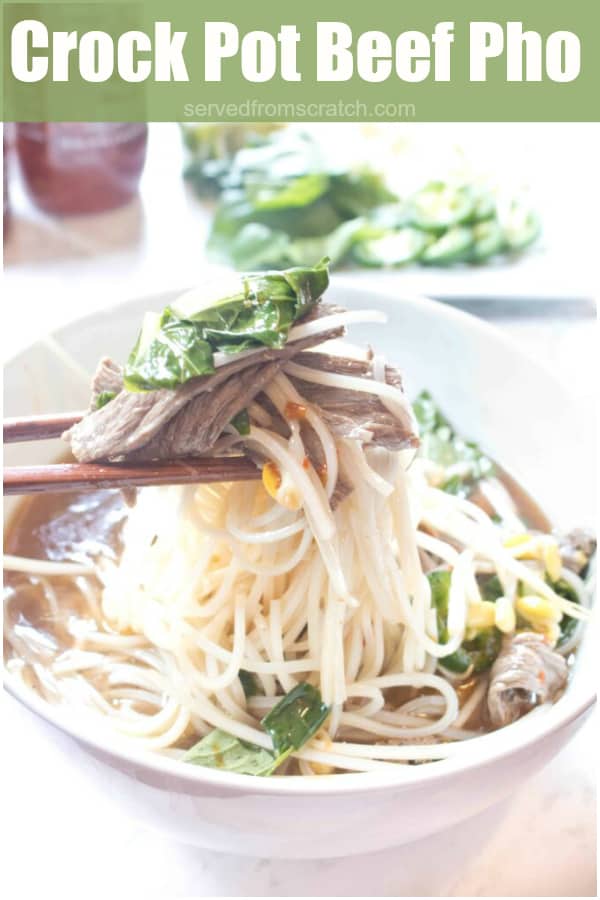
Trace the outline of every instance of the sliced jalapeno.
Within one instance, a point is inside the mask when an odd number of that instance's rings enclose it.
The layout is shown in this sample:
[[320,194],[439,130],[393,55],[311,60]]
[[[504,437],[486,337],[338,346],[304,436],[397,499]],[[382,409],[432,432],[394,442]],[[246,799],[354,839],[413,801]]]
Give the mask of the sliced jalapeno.
[[505,245],[505,239],[503,230],[496,219],[480,222],[473,226],[472,230],[474,243],[470,251],[469,258],[474,262],[481,263],[488,259],[492,256],[502,251]]
[[354,249],[354,255],[361,264],[372,267],[395,266],[400,266],[410,262],[419,257],[429,240],[425,233],[414,228],[406,227],[396,231],[390,232],[380,237],[358,243]]
[[461,186],[452,186],[442,182],[432,182],[413,196],[410,202],[410,216],[413,224],[427,231],[439,232],[452,227],[468,220],[473,214],[476,197],[471,187],[467,185]]
[[454,653],[440,659],[440,664],[445,668],[455,673],[460,674],[467,672],[471,667],[474,674],[478,674],[490,668],[500,652],[502,641],[502,634],[496,627],[482,629],[473,639],[464,642]]
[[473,664],[472,661],[471,654],[460,646],[456,651],[449,655],[440,659],[440,663],[443,667],[456,674],[463,674],[469,670]]
[[445,265],[467,259],[474,242],[472,229],[464,226],[458,226],[450,229],[433,243],[426,247],[420,258],[423,263],[433,265]]
[[410,211],[405,203],[399,202],[385,204],[373,210],[369,215],[368,219],[369,223],[376,227],[386,230],[395,230],[410,224]]
[[492,193],[483,189],[478,189],[475,193],[475,197],[472,214],[469,219],[469,223],[476,223],[492,219],[496,214],[496,202]]
[[541,229],[541,224],[539,218],[535,212],[514,202],[511,207],[507,220],[504,224],[504,236],[507,247],[510,251],[517,252],[524,250],[527,247],[538,237]]

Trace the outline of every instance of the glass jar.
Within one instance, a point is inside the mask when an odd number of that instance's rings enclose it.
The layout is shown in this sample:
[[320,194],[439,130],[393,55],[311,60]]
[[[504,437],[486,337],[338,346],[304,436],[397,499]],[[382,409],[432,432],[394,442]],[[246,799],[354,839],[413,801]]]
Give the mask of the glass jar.
[[11,215],[10,210],[10,206],[8,180],[8,170],[10,150],[7,134],[7,127],[5,123],[3,131],[3,239],[5,240],[9,232]]
[[46,212],[58,215],[96,213],[116,208],[129,202],[136,195],[146,156],[147,140],[147,125],[143,123],[18,123],[16,130],[16,147],[25,183],[32,200]]

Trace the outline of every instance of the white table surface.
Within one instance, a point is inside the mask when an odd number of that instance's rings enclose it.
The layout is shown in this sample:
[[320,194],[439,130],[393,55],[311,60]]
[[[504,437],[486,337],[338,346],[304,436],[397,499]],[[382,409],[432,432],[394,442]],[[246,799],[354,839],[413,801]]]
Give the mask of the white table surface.
[[[116,801],[99,796],[93,784],[77,781],[30,714],[6,697],[3,712],[3,808],[10,838],[6,841],[3,867],[7,896],[165,898],[220,896],[595,896],[595,764],[598,743],[593,718],[561,754],[511,799],[453,830],[405,847],[343,860],[296,862],[246,859],[199,850],[169,841],[124,818]],[[202,249],[207,220],[173,173],[174,131],[154,131],[140,201],[126,209],[92,219],[75,219],[59,225],[31,209],[13,172],[11,183],[15,220],[5,251],[3,290],[4,358],[59,324],[110,302],[193,282],[203,261]],[[597,334],[591,304],[472,302],[469,309],[495,322],[583,398],[593,402]]]

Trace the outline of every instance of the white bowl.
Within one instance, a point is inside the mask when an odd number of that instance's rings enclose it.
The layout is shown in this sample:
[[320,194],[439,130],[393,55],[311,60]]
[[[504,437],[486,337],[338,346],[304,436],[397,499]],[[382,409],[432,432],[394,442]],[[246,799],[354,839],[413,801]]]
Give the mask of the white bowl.
[[[550,760],[579,728],[594,701],[591,642],[589,633],[580,651],[569,688],[553,707],[536,711],[511,726],[467,744],[456,757],[426,765],[398,767],[398,772],[295,778],[253,778],[185,765],[132,749],[131,745],[83,726],[69,709],[50,706],[6,675],[5,684],[18,700],[45,720],[44,727],[68,755],[70,765],[86,768],[103,792],[111,794],[138,819],[184,841],[206,847],[253,856],[315,858],[374,851],[416,839],[456,823],[502,799]],[[463,313],[422,298],[407,299],[354,286],[339,278],[327,297],[351,308],[380,308],[388,314],[388,326],[357,326],[349,332],[352,342],[369,342],[402,368],[410,396],[427,386],[460,431],[477,440],[527,487],[555,523],[568,526],[593,522],[595,459],[589,410],[580,410],[562,387],[491,327]],[[82,408],[88,397],[84,379],[56,355],[47,342],[39,342],[9,362],[5,371],[5,414],[12,415]],[[173,294],[141,299],[71,323],[52,337],[81,368],[91,373],[100,354],[109,353],[122,361],[134,341],[143,311],[162,308]],[[34,464],[52,460],[61,446],[56,441],[6,447],[6,464]],[[567,467],[590,473],[589,489],[576,496],[569,483]]]

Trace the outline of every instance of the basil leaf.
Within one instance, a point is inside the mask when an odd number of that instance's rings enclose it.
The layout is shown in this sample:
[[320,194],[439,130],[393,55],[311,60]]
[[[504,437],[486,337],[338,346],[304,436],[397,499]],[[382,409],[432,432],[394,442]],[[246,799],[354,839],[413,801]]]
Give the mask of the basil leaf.
[[420,428],[421,447],[419,451],[421,455],[443,467],[460,466],[460,472],[452,475],[441,486],[446,492],[467,497],[478,481],[493,474],[494,468],[492,461],[482,452],[476,443],[465,440],[457,434],[449,422],[441,412],[428,391],[422,391],[413,403],[413,409]]
[[323,257],[329,257],[332,267],[342,261],[357,242],[369,238],[374,232],[373,227],[361,216],[342,223],[328,235],[318,237],[300,238],[288,243],[287,252],[291,262],[297,265],[306,264],[307,261]]
[[112,400],[116,395],[116,391],[103,391],[98,394],[96,399],[95,404],[96,409],[100,409]]
[[417,397],[412,404],[414,413],[416,417],[422,432],[429,433],[434,431],[444,426],[450,426],[449,422],[443,415],[435,403],[432,396],[429,391],[423,390]]
[[504,589],[500,580],[496,574],[481,574],[477,576],[477,581],[483,601],[495,602],[504,595]]
[[381,205],[386,204],[397,199],[395,195],[387,188],[381,175],[372,171],[365,169],[331,176],[331,197],[337,211],[345,218],[361,216]]
[[448,633],[447,624],[449,594],[451,575],[450,571],[441,569],[430,571],[427,576],[430,585],[432,606],[436,610],[436,614],[438,633],[438,639],[440,643],[446,643],[449,637]]
[[174,388],[193,377],[214,373],[211,347],[203,338],[201,330],[193,323],[181,320],[175,317],[168,306],[161,314],[147,313],[138,339],[128,359],[124,372],[124,387],[130,391],[141,391],[162,388]]
[[240,670],[238,676],[240,681],[246,698],[249,698],[254,696],[263,695],[263,692],[254,674],[245,670]]
[[[273,229],[266,225],[256,222],[249,222],[241,227],[237,233],[227,243],[227,257],[238,270],[255,270],[292,263],[307,263],[307,258],[300,260],[290,259],[289,249],[290,243],[288,236],[282,231]],[[310,259],[311,261],[324,254],[315,253]]]
[[498,655],[500,651],[502,643],[502,633],[494,626],[480,630],[476,636],[463,644],[463,648],[469,653],[473,667],[474,674],[478,674],[490,668]]
[[250,421],[248,411],[244,409],[239,412],[231,419],[231,423],[240,435],[248,435],[250,432]]
[[[274,751],[272,752],[237,738],[220,729],[213,730],[187,751],[183,758],[183,762],[244,774],[259,776],[269,776],[291,753],[304,745],[318,729],[329,714],[330,708],[323,703],[318,690],[307,683],[300,683],[289,693],[263,718],[262,723],[273,742]],[[252,674],[242,670],[239,676],[246,695],[251,696],[259,692]]]
[[479,674],[490,668],[500,652],[502,641],[502,634],[496,627],[484,628],[473,638],[465,642],[453,653],[441,659],[440,662],[443,667],[457,674],[462,674],[470,670],[475,674]]
[[270,776],[280,762],[272,753],[255,745],[241,740],[219,729],[215,729],[203,738],[186,752],[183,761],[197,765],[244,774],[258,776]]
[[[471,639],[463,642],[457,650],[438,661],[445,668],[455,673],[462,674],[470,669],[477,674],[486,670],[492,665],[501,648],[502,636],[497,627],[483,629]],[[438,639],[440,643],[446,643],[449,638],[447,624],[449,596],[451,573],[447,570],[432,570],[427,575],[431,590],[432,605],[436,612],[438,631]],[[494,586],[490,585],[490,593],[494,592]]]
[[306,264],[321,255],[330,256],[334,265],[345,256],[350,248],[347,232],[336,233],[348,223],[396,198],[387,188],[380,174],[367,170],[350,171],[324,156],[322,146],[307,136],[282,132],[260,147],[247,147],[238,152],[221,184],[224,189],[214,218],[208,245],[210,254],[221,261],[231,263],[238,268],[263,268],[293,264]]
[[323,703],[320,693],[316,688],[307,683],[300,683],[281,700],[262,720],[262,725],[272,738],[274,749],[279,756],[299,749],[313,736],[329,715],[330,707]]
[[246,142],[256,145],[264,143],[271,132],[281,127],[277,124],[267,123],[230,124],[216,123],[204,123],[193,125],[188,123],[181,126],[182,136],[190,158],[184,170],[184,177],[192,183],[195,190],[201,196],[217,196],[230,173],[232,160]]
[[329,185],[329,178],[323,174],[307,174],[286,182],[252,186],[248,187],[248,194],[256,209],[261,210],[292,208],[306,206],[313,202],[325,193]]
[[[296,261],[297,255],[290,251],[290,246],[295,240],[302,239],[312,240],[321,237],[327,237],[344,222],[330,202],[327,196],[321,197],[309,205],[292,209],[256,209],[244,193],[236,190],[225,193],[216,211],[207,244],[210,256],[217,261],[233,265],[239,270],[282,268]],[[318,253],[308,259],[301,259],[301,265],[320,257]],[[272,246],[267,246],[268,236],[272,235]]]
[[471,655],[461,646],[455,651],[447,656],[440,659],[439,661],[442,666],[452,672],[459,674],[463,674],[468,671],[472,664]]
[[213,353],[219,351],[234,353],[261,346],[280,348],[284,346],[291,326],[319,301],[329,282],[327,259],[323,259],[317,266],[294,268],[239,277],[237,284],[226,296],[207,306],[193,291],[160,313],[147,313],[138,340],[129,357],[124,371],[124,386],[131,391],[141,391],[162,388],[174,388],[192,378],[214,372]]
[[[555,582],[546,576],[546,581],[557,594],[575,603],[580,603],[579,598],[576,592],[567,581],[561,578]],[[570,616],[564,614],[561,619],[559,624],[560,630],[560,636],[557,643],[557,647],[559,647],[567,642],[577,627],[577,620]]]

